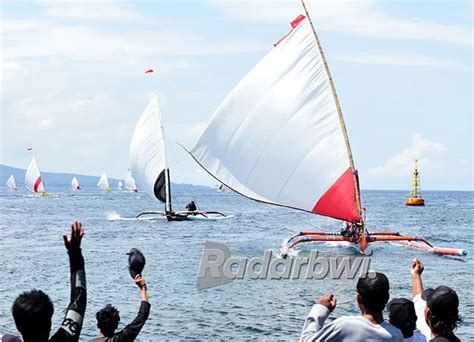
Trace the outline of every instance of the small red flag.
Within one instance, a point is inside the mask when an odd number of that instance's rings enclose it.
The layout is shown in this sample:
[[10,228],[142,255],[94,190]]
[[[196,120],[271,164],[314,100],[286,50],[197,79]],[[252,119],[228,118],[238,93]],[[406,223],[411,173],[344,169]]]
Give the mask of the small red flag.
[[27,151],[32,151],[32,148],[30,146],[28,149],[27,147]]
[[145,74],[149,74],[154,72],[154,70],[152,69],[148,69],[150,70],[145,71]]

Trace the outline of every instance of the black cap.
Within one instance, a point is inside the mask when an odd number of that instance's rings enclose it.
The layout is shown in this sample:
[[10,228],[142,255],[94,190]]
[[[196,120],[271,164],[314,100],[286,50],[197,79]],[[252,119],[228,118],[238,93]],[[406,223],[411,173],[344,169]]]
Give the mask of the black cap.
[[417,317],[416,314],[414,304],[411,300],[403,298],[396,298],[387,303],[387,308],[389,312],[390,319],[399,324],[395,324],[397,327],[408,326],[416,324]]
[[426,302],[431,312],[441,317],[457,314],[458,310],[459,303],[459,299],[456,292],[452,289],[446,286],[439,286],[434,289],[428,289],[424,290],[421,296]]
[[368,297],[383,297],[387,296],[388,301],[389,287],[389,282],[387,278],[383,273],[375,272],[368,272],[367,276],[359,279],[357,285],[357,291],[363,298]]
[[129,271],[132,278],[135,279],[136,275],[141,274],[144,268],[145,264],[145,258],[144,256],[138,249],[132,248],[129,253],[126,254],[129,255],[128,261],[129,267]]

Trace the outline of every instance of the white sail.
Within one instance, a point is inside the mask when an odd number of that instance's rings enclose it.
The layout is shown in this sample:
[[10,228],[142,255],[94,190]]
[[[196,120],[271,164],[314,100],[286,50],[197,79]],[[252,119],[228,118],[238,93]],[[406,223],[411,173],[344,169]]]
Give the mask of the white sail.
[[104,171],[97,185],[101,191],[111,192],[110,191],[110,187],[109,182],[107,176],[105,172]]
[[137,188],[135,180],[130,171],[129,171],[125,179],[124,183],[124,187],[126,190],[136,192],[137,190]]
[[41,175],[40,171],[35,158],[33,158],[30,163],[26,172],[25,177],[25,185],[28,190],[32,192],[39,193],[43,193],[45,192],[45,188]]
[[298,209],[346,220],[359,221],[360,217],[356,199],[355,182],[336,102],[322,55],[308,19],[300,15],[292,24],[292,30],[276,43],[274,47],[236,86],[227,96],[214,113],[207,127],[190,153],[197,162],[218,180],[236,192],[256,200]]
[[135,176],[137,185],[148,193],[153,198],[157,199],[162,202],[167,202],[167,165],[165,147],[165,143],[161,120],[161,115],[157,97],[155,94],[145,109],[140,118],[135,129],[131,142],[129,154],[131,173]]
[[77,190],[80,189],[80,185],[77,178],[75,177],[77,176],[74,176],[71,182],[71,187],[73,190]]
[[120,179],[117,184],[118,191],[119,190],[124,190],[124,185],[122,181]]
[[16,184],[13,173],[8,179],[6,183],[6,184],[9,188],[11,190],[17,190]]

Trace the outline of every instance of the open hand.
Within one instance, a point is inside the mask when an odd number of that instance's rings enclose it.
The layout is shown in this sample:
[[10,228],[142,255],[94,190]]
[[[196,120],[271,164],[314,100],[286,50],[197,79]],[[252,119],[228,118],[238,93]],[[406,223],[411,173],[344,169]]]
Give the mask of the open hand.
[[67,250],[76,250],[80,249],[81,244],[81,240],[84,234],[84,230],[80,221],[75,221],[75,222],[71,224],[71,234],[69,238],[65,235],[63,235],[63,238],[65,246]]
[[424,269],[424,265],[423,264],[419,259],[415,258],[412,260],[411,269],[411,274],[412,276],[417,275],[421,275]]
[[319,304],[323,305],[328,308],[331,313],[335,308],[337,303],[337,300],[335,296],[335,295],[331,294],[325,294],[319,298]]
[[136,274],[135,280],[134,278],[135,283],[139,288],[143,290],[144,288],[146,291],[146,282],[144,278],[139,274],[137,276]]

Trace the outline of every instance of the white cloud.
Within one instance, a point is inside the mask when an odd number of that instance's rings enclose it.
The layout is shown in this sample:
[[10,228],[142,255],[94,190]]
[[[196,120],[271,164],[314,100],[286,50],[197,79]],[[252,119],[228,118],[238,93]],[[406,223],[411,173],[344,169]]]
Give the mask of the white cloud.
[[417,133],[413,137],[410,145],[398,153],[391,157],[381,165],[369,169],[369,174],[382,177],[401,178],[406,178],[408,174],[412,171],[414,163],[414,159],[419,159],[419,166],[425,171],[433,170],[439,165],[443,154],[447,149],[443,144],[431,141],[423,137],[421,134]]
[[413,54],[407,54],[403,55],[392,54],[388,55],[384,54],[366,53],[358,54],[339,56],[335,57],[336,60],[354,63],[365,64],[378,64],[387,65],[410,66],[417,66],[434,68],[451,70],[468,71],[472,71],[471,67],[460,63],[454,60],[438,58],[428,56]]
[[[306,1],[306,4],[310,14],[318,30],[324,30],[368,37],[416,39],[438,41],[469,46],[473,45],[472,32],[471,28],[451,25],[445,25],[416,18],[400,18],[386,13],[380,9],[376,0],[345,0],[341,1],[329,0]],[[269,22],[287,22],[300,13],[304,12],[299,1],[289,0],[255,0],[251,1],[229,0],[210,0],[217,6],[231,15],[244,21]]]

